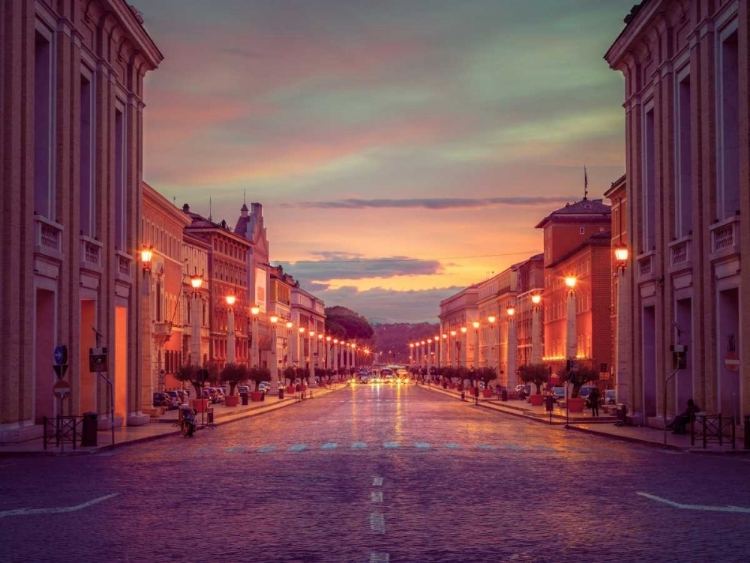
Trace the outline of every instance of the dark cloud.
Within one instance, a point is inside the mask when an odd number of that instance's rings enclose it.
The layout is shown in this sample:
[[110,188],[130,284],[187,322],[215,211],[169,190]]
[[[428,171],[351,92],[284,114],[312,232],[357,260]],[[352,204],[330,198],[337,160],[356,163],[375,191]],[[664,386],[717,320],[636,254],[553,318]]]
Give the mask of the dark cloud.
[[408,209],[413,208],[439,210],[460,209],[472,209],[502,206],[548,206],[576,200],[576,196],[535,197],[518,196],[514,197],[479,198],[427,198],[405,199],[347,199],[332,201],[308,202],[301,202],[297,204],[286,204],[285,207],[299,207],[332,209],[381,209],[385,208]]
[[362,258],[360,254],[355,254],[335,252],[318,252],[314,255],[320,256],[322,260],[300,261],[291,263],[281,262],[284,269],[293,275],[304,286],[326,286],[325,282],[329,280],[354,280],[376,278],[390,278],[398,276],[411,276],[439,274],[443,272],[443,265],[437,260],[423,260],[402,256],[397,256],[369,259]]
[[450,287],[421,290],[398,291],[381,288],[359,291],[356,287],[346,286],[337,289],[316,292],[316,296],[322,299],[327,307],[338,305],[349,308],[368,319],[372,323],[419,322],[437,322],[440,302],[460,291],[463,287]]

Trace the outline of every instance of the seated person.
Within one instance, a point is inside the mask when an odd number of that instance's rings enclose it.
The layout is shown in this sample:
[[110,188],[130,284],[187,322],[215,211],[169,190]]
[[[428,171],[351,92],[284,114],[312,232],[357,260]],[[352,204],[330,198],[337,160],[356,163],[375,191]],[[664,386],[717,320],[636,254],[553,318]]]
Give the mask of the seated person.
[[687,403],[687,407],[685,411],[679,415],[677,415],[668,428],[673,428],[673,434],[685,434],[687,424],[695,419],[695,414],[701,410],[693,400],[694,399],[689,399]]

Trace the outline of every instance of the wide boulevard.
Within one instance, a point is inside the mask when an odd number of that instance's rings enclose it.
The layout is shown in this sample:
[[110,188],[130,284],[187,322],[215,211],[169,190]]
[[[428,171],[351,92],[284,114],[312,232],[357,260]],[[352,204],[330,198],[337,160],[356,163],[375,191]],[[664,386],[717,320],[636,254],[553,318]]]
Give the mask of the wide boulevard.
[[750,464],[747,457],[695,455],[612,440],[501,414],[417,385],[354,385],[268,414],[197,432],[194,438],[170,436],[94,454],[56,457],[0,458],[0,561],[339,561],[376,562],[393,561],[635,562],[750,561]]

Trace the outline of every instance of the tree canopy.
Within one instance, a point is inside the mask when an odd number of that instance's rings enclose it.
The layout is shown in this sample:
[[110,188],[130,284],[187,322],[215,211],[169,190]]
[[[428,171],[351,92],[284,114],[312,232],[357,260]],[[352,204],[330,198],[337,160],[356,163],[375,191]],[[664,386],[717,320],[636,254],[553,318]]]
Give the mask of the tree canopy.
[[365,317],[361,316],[345,307],[339,306],[334,306],[325,309],[326,319],[326,332],[335,337],[347,339],[366,340],[370,340],[374,334],[374,330]]

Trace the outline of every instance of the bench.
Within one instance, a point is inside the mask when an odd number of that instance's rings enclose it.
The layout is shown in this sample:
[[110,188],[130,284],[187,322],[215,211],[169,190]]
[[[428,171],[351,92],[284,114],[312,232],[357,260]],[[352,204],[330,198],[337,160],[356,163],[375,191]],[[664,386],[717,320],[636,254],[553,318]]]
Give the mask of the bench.
[[702,440],[704,449],[706,449],[709,442],[715,442],[722,446],[725,439],[731,439],[732,450],[736,448],[736,442],[735,421],[733,416],[723,418],[721,413],[714,415],[709,415],[704,412],[698,412],[692,418],[690,423],[691,445],[695,446],[696,429]]

